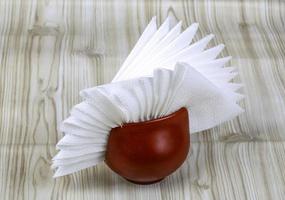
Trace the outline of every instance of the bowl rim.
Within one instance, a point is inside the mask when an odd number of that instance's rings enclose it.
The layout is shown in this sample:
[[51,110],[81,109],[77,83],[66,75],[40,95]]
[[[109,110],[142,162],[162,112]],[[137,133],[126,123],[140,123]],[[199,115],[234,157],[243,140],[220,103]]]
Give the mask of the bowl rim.
[[124,127],[145,125],[155,123],[157,123],[161,121],[166,120],[175,116],[176,115],[186,111],[189,117],[188,109],[184,107],[182,107],[168,115],[157,118],[144,121],[138,122],[134,122],[124,123],[120,126],[113,128],[112,129],[122,128]]

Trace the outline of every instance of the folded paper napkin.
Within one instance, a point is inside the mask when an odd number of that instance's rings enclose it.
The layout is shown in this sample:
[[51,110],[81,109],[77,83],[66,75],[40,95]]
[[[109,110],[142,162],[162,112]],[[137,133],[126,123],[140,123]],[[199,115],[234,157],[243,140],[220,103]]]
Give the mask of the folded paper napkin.
[[57,147],[60,151],[53,159],[53,166],[56,170],[55,177],[66,175],[98,164],[104,161],[104,156],[109,133],[112,128],[120,126],[124,123],[145,121],[168,115],[183,107],[187,108],[189,113],[190,129],[190,134],[208,129],[235,117],[243,111],[237,103],[243,96],[236,92],[242,85],[230,82],[237,74],[234,67],[224,67],[231,57],[216,58],[225,46],[220,45],[204,50],[212,38],[212,34],[190,45],[193,38],[198,28],[198,24],[193,24],[181,33],[181,22],[171,28],[169,18],[157,29],[155,16],[149,24],[111,83],[83,90],[79,94],[85,99],[71,110],[70,115],[61,125],[60,130],[66,134],[58,143]]

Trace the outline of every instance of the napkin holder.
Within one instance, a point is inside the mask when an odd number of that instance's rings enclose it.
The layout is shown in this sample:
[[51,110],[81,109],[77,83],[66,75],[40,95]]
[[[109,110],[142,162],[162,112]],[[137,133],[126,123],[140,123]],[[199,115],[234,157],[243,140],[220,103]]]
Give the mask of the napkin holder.
[[124,125],[121,127],[117,127],[112,129],[108,140],[106,153],[105,162],[113,171],[131,182],[138,184],[151,184],[160,181],[172,173],[182,165],[188,155],[190,144],[190,140],[188,116],[188,112],[186,108],[181,108],[181,109],[167,116],[160,118],[142,122],[122,124]]

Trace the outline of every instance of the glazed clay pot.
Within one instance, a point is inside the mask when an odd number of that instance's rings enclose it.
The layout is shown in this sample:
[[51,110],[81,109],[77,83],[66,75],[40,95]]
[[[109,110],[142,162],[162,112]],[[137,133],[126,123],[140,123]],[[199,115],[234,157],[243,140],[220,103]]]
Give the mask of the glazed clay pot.
[[161,180],[172,173],[178,168],[180,167],[185,160],[189,151],[190,143],[189,123],[188,118],[188,113],[186,108],[181,108],[181,109],[170,115],[161,118],[143,122],[125,124],[121,127],[116,127],[111,130],[107,145],[106,158],[105,162],[112,170],[126,179],[134,183],[141,184],[151,184]]

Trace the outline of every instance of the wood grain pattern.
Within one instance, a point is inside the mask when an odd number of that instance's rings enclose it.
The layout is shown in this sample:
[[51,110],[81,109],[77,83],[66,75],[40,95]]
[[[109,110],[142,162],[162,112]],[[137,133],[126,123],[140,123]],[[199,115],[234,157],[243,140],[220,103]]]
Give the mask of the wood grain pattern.
[[[0,0],[0,199],[148,199],[275,199],[285,199],[285,122],[285,6],[285,2],[276,0],[245,1],[203,0],[199,1],[191,0],[148,0],[144,1],[120,0],[20,0]],[[88,169],[66,177],[54,180],[50,169],[51,157],[56,153],[55,144],[62,135],[57,130],[57,124],[66,117],[72,106],[81,100],[78,94],[81,89],[109,82],[153,15],[157,15],[160,23],[169,15],[184,22],[184,27],[196,21],[201,25],[195,41],[211,32],[216,35],[212,44],[225,43],[226,49],[222,55],[233,55],[232,64],[236,66],[241,74],[238,78],[244,83],[243,91],[247,98],[241,103],[246,112],[236,119],[213,129],[194,135],[191,156],[179,171],[161,183],[151,186],[135,186],[119,178],[103,164],[95,168]]]

